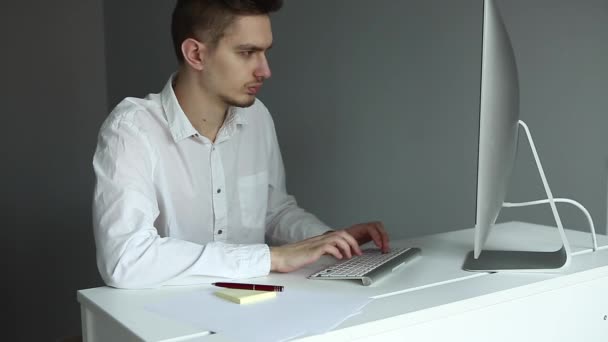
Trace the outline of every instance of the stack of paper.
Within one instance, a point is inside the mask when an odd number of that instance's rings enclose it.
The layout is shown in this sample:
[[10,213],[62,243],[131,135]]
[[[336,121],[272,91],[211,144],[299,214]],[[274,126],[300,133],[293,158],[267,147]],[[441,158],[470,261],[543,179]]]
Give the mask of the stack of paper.
[[372,299],[362,296],[317,292],[295,289],[287,289],[283,292],[276,293],[276,298],[246,305],[236,305],[215,295],[218,289],[210,288],[179,296],[150,305],[145,309],[182,323],[190,324],[202,330],[215,332],[235,341],[282,341],[306,335],[323,333],[331,330],[348,318],[359,313],[362,308],[369,303]]
[[216,292],[214,294],[219,297],[230,301],[239,304],[250,304],[258,302],[264,300],[276,297],[276,292],[272,291],[256,291],[252,290],[232,289],[227,288]]

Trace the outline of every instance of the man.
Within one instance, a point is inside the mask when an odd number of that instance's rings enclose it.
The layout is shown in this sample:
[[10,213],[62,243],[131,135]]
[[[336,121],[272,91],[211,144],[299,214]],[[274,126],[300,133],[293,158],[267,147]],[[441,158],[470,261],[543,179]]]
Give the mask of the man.
[[206,281],[197,276],[240,278],[265,276],[270,272],[289,272],[316,261],[326,253],[341,259],[360,254],[359,244],[372,240],[383,250],[388,250],[388,237],[380,222],[366,223],[335,231],[297,206],[294,198],[286,193],[283,165],[271,116],[255,95],[271,73],[265,53],[273,46],[269,14],[281,8],[282,1],[178,0],[172,17],[172,34],[179,67],[160,94],[150,94],[145,99],[128,98],[119,103],[102,126],[93,162],[96,178],[93,206],[94,228],[99,272],[107,285],[122,288],[145,288],[168,284],[186,284]]

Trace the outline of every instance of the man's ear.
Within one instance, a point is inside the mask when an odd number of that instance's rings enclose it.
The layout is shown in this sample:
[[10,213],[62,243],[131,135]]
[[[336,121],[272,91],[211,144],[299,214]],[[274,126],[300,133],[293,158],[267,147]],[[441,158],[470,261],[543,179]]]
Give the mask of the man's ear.
[[192,38],[186,38],[182,43],[181,48],[185,63],[189,65],[194,69],[199,71],[203,70],[204,66],[204,61],[207,51],[206,46],[202,43]]

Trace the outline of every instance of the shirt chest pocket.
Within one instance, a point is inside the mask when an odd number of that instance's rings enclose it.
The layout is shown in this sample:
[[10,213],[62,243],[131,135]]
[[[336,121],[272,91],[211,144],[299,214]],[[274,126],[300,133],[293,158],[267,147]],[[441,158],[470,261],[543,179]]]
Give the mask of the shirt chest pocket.
[[265,171],[256,174],[239,178],[238,183],[238,188],[241,213],[241,218],[243,226],[249,228],[265,228],[265,220],[268,198],[268,173]]

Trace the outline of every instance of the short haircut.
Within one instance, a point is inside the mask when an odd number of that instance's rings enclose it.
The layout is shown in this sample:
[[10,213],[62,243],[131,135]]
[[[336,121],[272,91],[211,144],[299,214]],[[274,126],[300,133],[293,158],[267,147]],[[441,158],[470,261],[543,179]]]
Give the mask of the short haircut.
[[181,49],[182,42],[189,38],[195,38],[210,46],[210,48],[215,48],[224,34],[226,29],[234,20],[237,15],[253,15],[268,14],[278,11],[282,6],[283,0],[178,0],[173,12],[172,19],[171,30],[175,54],[180,64],[184,63],[184,58]]

